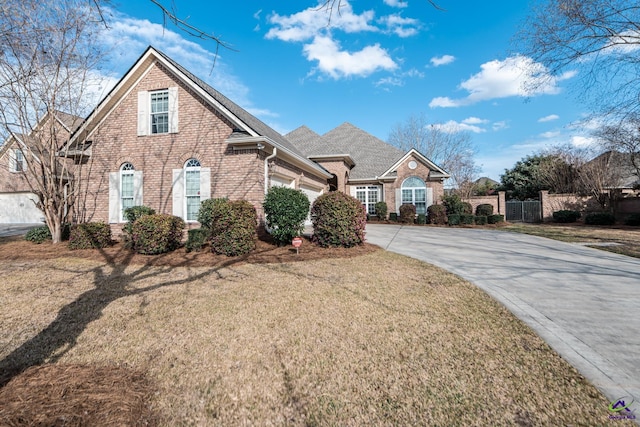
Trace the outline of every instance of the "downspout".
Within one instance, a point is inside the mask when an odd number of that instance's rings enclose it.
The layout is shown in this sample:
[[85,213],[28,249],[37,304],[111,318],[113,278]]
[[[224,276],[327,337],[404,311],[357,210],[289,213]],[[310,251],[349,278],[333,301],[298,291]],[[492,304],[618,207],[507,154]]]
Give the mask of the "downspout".
[[277,153],[277,147],[273,146],[273,153],[264,159],[264,191],[265,195],[266,195],[269,189],[268,168],[268,161],[276,157]]

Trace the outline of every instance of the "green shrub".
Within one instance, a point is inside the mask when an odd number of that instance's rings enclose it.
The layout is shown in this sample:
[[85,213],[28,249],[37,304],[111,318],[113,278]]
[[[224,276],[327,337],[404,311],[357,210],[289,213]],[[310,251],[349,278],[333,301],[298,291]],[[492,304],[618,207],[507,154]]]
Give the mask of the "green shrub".
[[488,221],[488,216],[484,215],[479,215],[475,216],[475,221],[476,225],[486,225]]
[[375,211],[377,216],[379,220],[386,220],[388,211],[388,207],[386,203],[387,202],[382,201],[375,203]]
[[310,203],[306,194],[301,191],[286,187],[271,187],[265,197],[263,205],[267,225],[274,240],[279,246],[289,244],[294,237],[301,235],[304,229],[304,222],[308,215]]
[[625,225],[634,226],[640,226],[640,213],[632,213],[625,218]]
[[430,224],[437,224],[442,225],[446,224],[447,220],[446,211],[446,207],[443,205],[437,205],[433,204],[435,205],[430,205],[427,209],[428,216],[428,220]]
[[185,224],[183,220],[176,216],[165,214],[153,214],[140,216],[132,225],[132,240],[135,251],[142,254],[150,255],[164,253],[177,249],[180,245],[182,240]]
[[488,224],[496,224],[503,223],[504,221],[504,215],[498,214],[493,214],[495,215],[488,216],[487,220]]
[[442,197],[442,204],[445,206],[447,215],[454,214],[460,214],[465,213],[465,209],[467,208],[460,198],[456,193],[451,195],[445,196]]
[[201,205],[200,212],[205,222],[199,220],[202,224],[209,224],[209,240],[212,252],[229,256],[237,256],[244,255],[255,249],[257,237],[257,214],[254,206],[246,200],[232,201],[225,199],[208,199]]
[[568,210],[561,210],[555,211],[552,215],[555,222],[560,223],[572,223],[577,221],[581,216],[580,211]]
[[389,220],[392,221],[397,222],[398,220],[398,216],[396,212],[393,212],[389,214]]
[[400,207],[400,222],[403,223],[409,223],[413,224],[415,219],[416,212],[416,208],[415,205],[411,204],[402,204]]
[[471,215],[473,214],[473,208],[470,202],[462,202],[462,206],[463,212],[461,213]]
[[451,215],[447,215],[448,223],[451,226],[455,226],[460,225],[461,221],[461,214],[449,214]]
[[476,207],[476,213],[475,211],[476,216],[485,216],[487,217],[493,215],[493,205],[489,204],[481,204]]
[[123,213],[123,217],[128,222],[123,225],[124,239],[124,243],[125,247],[129,248],[133,248],[132,229],[133,225],[137,219],[143,216],[148,215],[152,215],[156,213],[154,209],[146,206],[131,206],[133,207],[126,208]]
[[420,225],[422,225],[426,224],[426,214],[418,214],[417,217],[416,223]]
[[206,242],[209,236],[210,232],[208,229],[202,228],[188,230],[188,238],[185,244],[185,248],[187,252],[195,251],[198,252],[202,249]]
[[323,247],[351,247],[364,243],[364,235],[366,224],[366,212],[363,205],[355,198],[341,192],[331,192],[318,197],[311,208],[311,218],[313,223],[314,229],[313,241]]
[[584,223],[590,225],[611,225],[615,224],[615,218],[613,214],[606,212],[593,212],[595,213],[590,213],[585,216]]
[[82,249],[88,249],[95,248],[97,249],[104,248],[110,245],[112,241],[111,229],[109,225],[103,222],[90,222],[75,225],[71,227],[68,247],[73,250]]
[[475,216],[472,214],[462,213],[464,214],[460,214],[460,223],[464,225],[473,225],[474,223]]
[[31,229],[27,232],[24,239],[33,243],[40,244],[47,240],[51,240],[52,238],[49,228],[45,225]]

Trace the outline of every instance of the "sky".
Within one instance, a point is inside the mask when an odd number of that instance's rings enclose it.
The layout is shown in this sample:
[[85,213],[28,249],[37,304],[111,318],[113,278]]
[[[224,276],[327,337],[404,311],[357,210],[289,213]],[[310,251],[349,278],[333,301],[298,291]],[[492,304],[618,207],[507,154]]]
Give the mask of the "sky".
[[524,88],[545,73],[545,67],[514,51],[513,39],[529,14],[529,2],[520,0],[436,0],[442,10],[435,9],[427,0],[344,0],[329,13],[323,1],[270,2],[247,0],[232,2],[218,2],[194,0],[158,0],[191,25],[220,38],[228,47],[221,47],[216,54],[215,42],[192,37],[164,20],[161,10],[150,0],[113,2],[108,10],[110,26],[101,39],[111,53],[109,61],[99,71],[106,79],[101,91],[105,92],[122,76],[149,45],[155,46],[283,135],[304,124],[321,135],[347,121],[386,142],[394,127],[413,116],[424,114],[430,124],[441,126],[449,132],[466,132],[470,133],[481,175],[499,180],[502,173],[524,157],[554,145],[566,143],[585,144],[590,140],[590,128],[579,122],[587,113],[568,88],[579,71],[571,71],[541,86],[534,92],[525,92]]

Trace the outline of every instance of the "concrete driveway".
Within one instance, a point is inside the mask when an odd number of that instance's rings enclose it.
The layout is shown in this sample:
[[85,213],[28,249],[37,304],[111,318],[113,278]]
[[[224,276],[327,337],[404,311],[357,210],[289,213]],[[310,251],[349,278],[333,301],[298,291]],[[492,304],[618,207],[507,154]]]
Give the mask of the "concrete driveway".
[[31,229],[45,224],[41,223],[15,223],[13,224],[0,224],[0,237],[12,236],[19,235],[23,235],[27,233]]
[[547,343],[605,394],[609,400],[616,400],[624,396],[634,396],[635,415],[640,418],[640,260],[595,249],[533,236],[492,230],[403,226],[368,224],[366,231],[367,241],[390,251],[409,256],[438,266],[456,274],[475,284],[500,302],[537,332]]

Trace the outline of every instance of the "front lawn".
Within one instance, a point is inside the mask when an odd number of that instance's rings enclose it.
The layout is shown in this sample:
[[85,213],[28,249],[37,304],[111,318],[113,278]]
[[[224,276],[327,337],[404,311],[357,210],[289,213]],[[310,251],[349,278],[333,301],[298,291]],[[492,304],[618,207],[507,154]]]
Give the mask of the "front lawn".
[[[76,425],[126,423],[177,425],[607,425],[609,402],[527,327],[476,287],[449,273],[416,260],[374,249],[359,256],[276,263],[247,263],[232,259],[206,265],[187,261],[183,267],[169,267],[123,257],[115,264],[65,253],[61,257],[36,255],[37,250],[48,251],[50,246],[0,260],[0,385],[0,424],[28,425],[40,420],[77,420]],[[0,242],[2,253],[11,254],[10,245],[22,242]],[[45,369],[32,368],[18,375],[20,371],[41,363]]]

